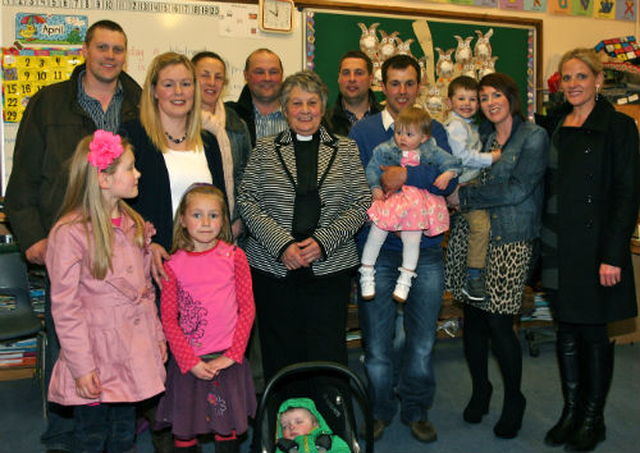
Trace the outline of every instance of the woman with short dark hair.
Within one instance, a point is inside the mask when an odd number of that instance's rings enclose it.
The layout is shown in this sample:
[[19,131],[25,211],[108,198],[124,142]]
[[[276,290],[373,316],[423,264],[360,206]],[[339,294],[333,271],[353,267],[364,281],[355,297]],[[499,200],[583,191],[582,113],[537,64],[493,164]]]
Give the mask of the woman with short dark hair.
[[522,356],[520,343],[513,330],[514,316],[519,312],[530,267],[534,241],[540,233],[544,176],[547,162],[548,138],[544,129],[525,121],[522,115],[517,85],[510,76],[500,73],[493,73],[482,78],[479,84],[479,96],[481,109],[490,132],[483,134],[484,153],[500,149],[503,156],[490,167],[483,169],[475,182],[458,187],[449,198],[450,203],[463,212],[478,209],[488,210],[490,220],[490,239],[484,272],[486,298],[480,301],[465,299],[462,293],[466,272],[466,253],[468,225],[460,214],[453,217],[445,267],[447,287],[457,299],[464,302],[464,322],[463,345],[472,380],[472,396],[463,413],[463,419],[469,423],[479,423],[488,410],[493,388],[488,379],[488,355],[490,342],[500,368],[504,385],[504,396],[501,416],[494,428],[495,435],[502,438],[514,438],[521,426],[527,400],[521,392]]

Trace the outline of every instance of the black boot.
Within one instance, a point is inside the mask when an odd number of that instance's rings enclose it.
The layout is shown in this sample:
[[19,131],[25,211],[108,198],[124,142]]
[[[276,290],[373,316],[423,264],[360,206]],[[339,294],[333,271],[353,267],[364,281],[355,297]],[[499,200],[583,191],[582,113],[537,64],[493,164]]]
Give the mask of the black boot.
[[613,351],[614,343],[600,343],[598,344],[586,344],[584,358],[588,372],[588,392],[583,403],[583,415],[581,420],[565,445],[565,451],[592,451],[598,444],[606,439],[606,428],[604,422],[603,411],[613,372]]
[[558,421],[548,432],[544,440],[545,444],[549,446],[558,446],[564,444],[575,429],[578,419],[579,387],[580,367],[578,337],[575,333],[570,333],[559,329],[557,341],[557,354],[562,386],[562,390],[564,401],[564,405],[561,417]]
[[518,393],[517,395],[507,398],[506,395],[501,416],[499,420],[494,427],[494,434],[498,437],[506,439],[511,439],[516,437],[522,425],[522,422],[526,406],[526,399],[522,393]]
[[474,385],[472,396],[463,413],[463,419],[468,423],[476,424],[481,422],[484,415],[488,413],[489,409],[489,405],[493,391],[493,387],[488,380],[484,389],[476,389]]

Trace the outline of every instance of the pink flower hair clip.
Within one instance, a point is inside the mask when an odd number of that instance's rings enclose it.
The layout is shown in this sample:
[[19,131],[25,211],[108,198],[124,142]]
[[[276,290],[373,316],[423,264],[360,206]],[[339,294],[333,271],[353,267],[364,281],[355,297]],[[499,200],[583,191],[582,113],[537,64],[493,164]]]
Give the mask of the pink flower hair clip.
[[90,147],[90,151],[87,157],[89,163],[101,171],[105,170],[110,164],[122,154],[124,150],[122,144],[122,140],[120,136],[111,132],[103,130],[98,130],[94,132],[94,137],[89,146]]

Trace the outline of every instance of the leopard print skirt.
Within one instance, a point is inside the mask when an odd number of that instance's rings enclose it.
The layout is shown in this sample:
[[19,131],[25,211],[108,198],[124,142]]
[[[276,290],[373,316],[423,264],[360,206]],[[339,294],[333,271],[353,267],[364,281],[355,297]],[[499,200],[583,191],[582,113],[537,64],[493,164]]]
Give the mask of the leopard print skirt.
[[460,215],[451,215],[451,227],[444,264],[445,278],[445,290],[451,292],[456,300],[470,303],[483,310],[493,313],[512,315],[517,314],[521,307],[533,251],[533,241],[522,241],[499,245],[490,240],[488,249],[484,275],[488,298],[481,302],[468,301],[461,292],[467,273],[466,257],[467,253],[467,240],[469,229],[466,220]]

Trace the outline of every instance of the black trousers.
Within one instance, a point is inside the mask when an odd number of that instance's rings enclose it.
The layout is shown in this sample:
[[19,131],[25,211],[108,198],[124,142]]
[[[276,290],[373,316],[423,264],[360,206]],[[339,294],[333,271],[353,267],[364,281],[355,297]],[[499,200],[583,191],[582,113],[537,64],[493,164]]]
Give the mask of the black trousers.
[[[348,366],[348,354],[346,344],[346,322],[347,306],[351,289],[350,273],[344,272],[321,278],[293,276],[278,278],[253,270],[252,275],[262,352],[265,381],[269,380],[283,367],[303,361],[334,361]],[[345,428],[345,411],[351,411],[351,405],[345,388],[349,384],[340,377],[325,371],[306,374],[295,374],[283,380],[274,388],[267,409],[269,425],[275,424],[278,407],[284,400],[294,397],[308,397],[315,401],[317,408],[335,433],[343,433]],[[265,432],[273,433],[276,426],[270,426]],[[339,407],[346,403],[347,407]]]
[[345,334],[347,307],[350,291],[350,279],[348,271],[325,277],[298,278],[292,275],[281,279],[252,269],[254,295],[259,324],[265,380],[269,379],[282,367],[304,361],[334,361],[348,366],[348,359]]

